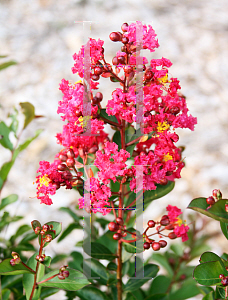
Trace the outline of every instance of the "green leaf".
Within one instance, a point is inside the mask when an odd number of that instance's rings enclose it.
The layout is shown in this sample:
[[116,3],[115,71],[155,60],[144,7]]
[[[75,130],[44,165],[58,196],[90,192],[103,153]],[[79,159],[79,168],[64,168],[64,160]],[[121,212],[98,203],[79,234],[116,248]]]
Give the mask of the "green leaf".
[[13,160],[14,162],[16,158],[20,152],[21,152],[29,146],[31,142],[37,138],[43,130],[41,129],[38,130],[37,129],[34,136],[27,139],[24,143],[19,145],[18,147],[14,152],[13,156]]
[[159,253],[153,253],[152,258],[152,259],[156,261],[165,268],[168,273],[171,276],[169,277],[173,277],[173,273],[174,274],[172,269],[168,261],[167,257],[166,257],[163,255]]
[[168,295],[165,294],[165,293],[161,293],[159,294],[155,294],[144,299],[147,300],[169,300]]
[[67,254],[58,254],[54,256],[52,260],[52,264],[58,263],[58,262],[63,260],[69,257],[68,256]]
[[117,249],[117,245],[118,243],[113,239],[113,235],[114,233],[110,231],[105,232],[101,237],[99,237],[96,241],[96,242],[103,245],[109,249],[112,253],[115,253]]
[[33,220],[31,223],[33,230],[34,230],[38,227],[42,228],[40,227],[42,227],[40,222],[37,220]]
[[12,167],[14,162],[10,161],[11,162],[7,162],[3,164],[0,170],[0,176],[1,180],[0,185],[0,189],[1,189],[5,180],[6,180],[11,168]]
[[175,182],[171,181],[169,181],[165,186],[163,185],[157,185],[156,190],[149,190],[144,192],[144,211],[152,201],[160,198],[166,195],[172,191],[175,185]]
[[13,243],[14,243],[16,239],[17,238],[22,235],[26,232],[32,229],[31,228],[30,226],[25,224],[25,225],[20,226],[17,231],[15,235],[11,236],[10,240],[12,244]]
[[163,275],[159,275],[153,280],[150,286],[149,293],[149,294],[153,295],[154,294],[160,294],[161,292],[166,293],[171,282],[171,279]]
[[27,273],[31,273],[33,274],[30,270],[25,267],[22,263],[18,264],[14,265],[16,266],[11,266],[10,262],[11,258],[3,260],[0,264],[0,275],[17,275]]
[[67,213],[72,217],[75,222],[78,222],[80,220],[79,216],[78,216],[68,207],[60,207],[59,210]]
[[117,270],[117,266],[116,263],[112,262],[109,262],[108,266],[107,264],[107,269],[111,271],[116,271]]
[[1,277],[1,288],[3,289],[7,288],[10,289],[15,286],[19,283],[21,283],[22,279],[22,275],[14,275],[10,276],[5,276]]
[[22,102],[20,103],[19,103],[22,109],[22,111],[25,117],[24,124],[24,128],[23,126],[24,130],[28,125],[35,117],[35,109],[33,105],[31,103],[27,102]]
[[106,109],[101,109],[100,111],[100,115],[105,118],[113,122],[117,123],[118,126],[118,122],[115,116],[110,115],[110,116],[106,113]]
[[225,294],[225,287],[219,286],[217,286],[216,289],[215,293],[216,297],[217,300],[217,298],[226,299]]
[[[50,234],[52,235],[52,239],[55,239],[60,233],[62,229],[62,224],[58,222],[54,221],[51,221],[44,224],[51,225],[53,226],[53,229],[52,230],[48,230],[46,233],[46,234]],[[41,242],[41,235],[39,235],[39,245]],[[49,243],[50,242],[46,242],[44,245],[44,247],[48,245]]]
[[0,206],[0,210],[1,210],[6,207],[6,206],[15,202],[18,200],[18,195],[14,194],[12,194],[8,196],[7,197],[2,199]]
[[128,300],[145,300],[145,295],[141,289],[137,289],[139,290],[136,290],[132,292],[128,292],[126,298]]
[[143,239],[137,241],[137,245],[136,247],[136,242],[130,243],[125,243],[123,244],[126,251],[130,253],[140,253],[144,251],[143,244]]
[[226,238],[227,240],[228,238],[228,227],[227,223],[221,222],[220,221],[220,226],[223,233]]
[[212,252],[206,252],[202,254],[199,261],[201,262],[199,263],[203,263],[213,261],[221,261],[222,263],[222,259],[216,254]]
[[17,137],[16,135],[18,128],[19,122],[17,116],[18,118],[18,111],[14,106],[14,113],[9,114],[8,117],[12,119],[10,120],[12,120],[10,125],[9,128],[10,130],[14,132],[15,136],[16,137]]
[[2,295],[1,299],[4,300],[8,300],[11,292],[9,289],[2,289],[1,297]]
[[97,281],[101,284],[106,285],[109,278],[109,275],[105,267],[98,261],[94,259],[90,259],[92,260],[84,260],[83,262],[83,266],[84,268],[84,264],[91,268],[91,277],[96,277],[96,281]]
[[83,271],[82,268],[83,257],[81,253],[75,251],[70,254],[73,259],[73,261],[71,261],[68,263],[69,267],[76,269],[80,271]]
[[50,266],[52,259],[50,256],[46,256],[44,262],[41,263],[47,267],[51,267]]
[[59,270],[55,270],[50,272],[44,276],[38,281],[39,285],[39,286],[46,287],[50,287],[62,289],[71,291],[75,291],[89,284],[90,284],[88,280],[86,278],[82,273],[78,271],[73,269],[67,268],[70,274],[69,277],[65,278],[64,280],[60,280],[57,276],[49,280],[39,284],[40,281],[41,282],[54,275],[59,273]]
[[[144,277],[146,278],[138,279],[134,278],[130,278],[126,284],[124,290],[126,292],[133,291],[139,289],[145,283],[149,280],[156,276],[157,272],[158,272],[159,268],[157,265],[153,264],[147,264],[144,268]],[[135,277],[135,274],[132,274],[132,277]],[[137,271],[140,272],[141,272],[141,270]]]
[[113,136],[113,142],[117,144],[118,146],[118,151],[120,151],[121,147],[122,149],[121,142],[121,136],[120,131],[116,131]]
[[212,207],[208,209],[209,206],[206,201],[206,198],[197,198],[192,200],[188,207],[189,208],[201,213],[216,220],[223,222],[228,223],[228,214],[225,209],[225,205],[228,204],[228,200],[226,199],[222,199],[217,201]]
[[126,148],[126,152],[127,150],[130,154],[132,156],[134,148],[135,148],[135,144],[131,145]]
[[100,290],[92,286],[87,286],[89,287],[84,288],[79,291],[76,292],[76,295],[82,300],[107,300],[107,299],[104,293]]
[[116,255],[109,250],[108,248],[101,244],[100,243],[92,242],[91,245],[91,253],[87,253],[87,247],[85,247],[84,251],[90,256],[97,259],[101,259],[112,260],[116,258]]
[[0,71],[2,71],[2,70],[7,68],[13,65],[16,65],[18,63],[15,61],[10,61],[0,64]]
[[204,296],[202,300],[215,300],[214,293],[214,291],[211,291],[211,292]]
[[40,296],[40,300],[41,298],[42,300],[58,292],[59,290],[55,288],[42,288]]
[[211,261],[209,262],[203,263],[197,266],[194,271],[193,276],[196,281],[200,284],[208,286],[212,285],[219,284],[221,283],[221,279],[219,277],[220,274],[225,274],[223,275],[228,276],[228,272],[226,271],[225,267],[221,261]]
[[83,227],[77,222],[78,223],[73,223],[69,224],[69,225],[62,233],[57,242],[60,242],[61,241],[75,229],[83,229]]
[[190,280],[185,281],[179,289],[172,293],[171,294],[169,297],[169,300],[182,300],[186,299],[191,298],[199,294],[200,292],[199,288],[197,287],[195,282],[194,282],[191,277]]
[[0,140],[0,144],[4,147],[12,151],[13,149],[13,145],[10,140],[9,137],[9,135],[11,131],[7,125],[2,121],[0,123],[0,135],[3,136]]
[[[23,286],[25,290],[26,298],[28,300],[29,300],[32,290],[34,282],[34,274],[24,274],[23,277]],[[37,252],[32,256],[30,257],[27,263],[27,265],[31,268],[35,270],[37,265],[37,262],[35,258],[39,253]],[[39,266],[37,274],[37,281],[39,281],[42,276],[43,278],[45,271],[45,266],[41,264],[39,264]],[[33,300],[38,300],[40,297],[41,289],[39,286],[35,291],[33,295]]]

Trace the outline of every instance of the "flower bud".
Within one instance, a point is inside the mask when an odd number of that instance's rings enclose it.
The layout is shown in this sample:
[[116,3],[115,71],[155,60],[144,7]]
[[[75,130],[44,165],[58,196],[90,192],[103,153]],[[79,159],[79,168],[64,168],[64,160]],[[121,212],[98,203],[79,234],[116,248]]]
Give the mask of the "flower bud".
[[159,244],[161,243],[156,242],[152,242],[152,245],[151,246],[154,251],[156,251],[160,250],[161,245]]
[[13,251],[11,254],[13,257],[15,259],[19,257],[19,254],[18,253]]
[[155,227],[155,221],[153,220],[149,220],[147,224],[149,228],[151,228]]
[[124,224],[124,222],[122,218],[118,217],[116,219],[117,224],[122,225]]
[[169,238],[172,239],[176,239],[177,237],[177,236],[174,232],[170,232],[168,235]]
[[146,249],[146,250],[150,248],[150,243],[149,242],[145,242],[143,245],[144,249]]
[[47,232],[49,229],[49,225],[48,224],[44,224],[42,228],[43,230],[43,231]]
[[70,274],[68,270],[64,270],[62,273],[65,278],[69,277]]
[[115,240],[119,240],[121,238],[121,234],[119,233],[115,233],[113,236],[114,241]]
[[61,274],[59,274],[58,277],[60,280],[64,280],[65,278],[66,277]]
[[215,203],[215,201],[213,197],[211,196],[207,198],[206,201],[208,205],[214,205]]
[[41,228],[40,227],[36,227],[34,231],[36,235],[40,235],[39,234],[41,230]]
[[11,259],[10,262],[11,266],[15,266],[16,262],[15,264],[15,259]]
[[218,189],[214,189],[212,192],[213,197],[218,200],[221,199],[222,199],[222,194],[220,190]]
[[108,225],[109,230],[114,232],[118,230],[119,226],[114,222],[110,222]]

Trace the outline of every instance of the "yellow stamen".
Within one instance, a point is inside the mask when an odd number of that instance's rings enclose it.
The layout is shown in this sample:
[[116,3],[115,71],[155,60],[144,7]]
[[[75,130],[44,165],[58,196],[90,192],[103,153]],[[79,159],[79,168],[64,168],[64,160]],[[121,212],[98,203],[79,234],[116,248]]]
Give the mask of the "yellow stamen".
[[49,184],[51,181],[47,176],[47,174],[43,175],[45,176],[39,178],[39,181],[41,185],[49,186]]
[[168,152],[165,156],[164,154],[163,160],[166,161],[172,160],[172,157]]
[[158,81],[161,83],[165,84],[169,82],[168,77],[168,72],[166,75],[160,78],[158,78]]
[[158,132],[162,132],[168,129],[169,129],[170,125],[165,121],[164,122],[160,123],[162,122],[158,122],[157,130]]
[[92,119],[92,116],[83,116],[85,117],[80,116],[78,120],[79,121],[81,126],[84,127],[85,126],[86,127],[89,120],[90,119]]

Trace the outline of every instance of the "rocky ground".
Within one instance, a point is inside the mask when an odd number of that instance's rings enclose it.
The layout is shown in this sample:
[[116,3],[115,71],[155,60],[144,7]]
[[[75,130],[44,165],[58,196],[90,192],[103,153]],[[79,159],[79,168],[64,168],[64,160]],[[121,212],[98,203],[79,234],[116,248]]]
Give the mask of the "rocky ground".
[[[62,123],[56,112],[61,95],[58,86],[62,78],[77,81],[78,77],[70,72],[73,65],[72,55],[79,50],[84,41],[83,21],[92,21],[91,37],[104,39],[107,61],[110,61],[118,47],[109,40],[108,36],[111,31],[119,31],[122,23],[140,20],[147,24],[151,24],[157,34],[160,46],[151,57],[156,58],[166,57],[172,61],[171,74],[180,80],[183,94],[187,96],[188,106],[191,114],[199,119],[194,133],[189,130],[179,130],[179,145],[185,145],[186,149],[184,153],[186,166],[182,173],[182,179],[177,180],[175,190],[158,202],[154,203],[144,217],[145,221],[149,217],[159,215],[168,203],[185,208],[193,197],[209,196],[213,188],[220,188],[226,198],[228,195],[228,140],[227,136],[228,124],[228,87],[227,83],[228,73],[228,17],[228,1],[202,0],[170,0],[139,1],[133,0],[88,0],[84,1],[76,0],[67,1],[61,0],[35,0],[31,1],[19,0],[1,0],[0,5],[0,36],[1,42],[0,55],[6,54],[19,63],[0,73],[1,109],[1,119],[5,118],[12,106],[22,102],[29,101],[35,106],[37,114],[45,116],[32,123],[22,138],[31,135],[38,128],[44,129],[43,134],[20,155],[5,187],[3,196],[16,191],[20,196],[20,203],[11,207],[12,212],[22,215],[26,211],[26,220],[28,224],[33,219],[38,219],[43,223],[54,218],[63,222],[64,229],[69,222],[67,216],[57,211],[59,207],[76,202],[77,196],[74,191],[60,191],[53,199],[54,205],[48,207],[40,204],[35,197],[36,192],[33,183],[40,160],[47,160],[51,161],[60,148],[55,142],[55,134],[61,131]],[[225,238],[219,236],[213,246],[219,255],[225,249]],[[101,89],[108,100],[110,96],[112,86],[105,83],[101,83]],[[76,240],[80,240],[81,236],[77,235],[74,239],[69,239],[67,249],[73,249]],[[1,148],[0,165],[9,157],[7,151]],[[58,251],[64,251],[67,245],[58,245]],[[218,222],[214,221],[210,226],[218,230]],[[7,232],[15,230],[12,225]]]

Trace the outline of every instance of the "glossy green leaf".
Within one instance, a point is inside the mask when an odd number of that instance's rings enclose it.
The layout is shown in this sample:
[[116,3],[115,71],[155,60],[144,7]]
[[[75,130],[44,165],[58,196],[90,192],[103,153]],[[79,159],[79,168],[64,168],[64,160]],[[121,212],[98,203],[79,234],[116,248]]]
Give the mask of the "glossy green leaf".
[[172,269],[168,261],[167,257],[166,257],[163,255],[159,253],[153,253],[152,258],[154,260],[164,267],[168,273],[170,277],[173,277],[173,273],[174,274]]
[[54,264],[66,259],[67,258],[70,256],[67,254],[59,254],[55,255],[52,259],[52,264]]
[[218,256],[218,255],[212,252],[204,252],[201,256],[199,261],[201,262],[199,263],[203,263],[213,261],[219,261],[226,266],[226,264],[227,262],[223,259]]
[[19,284],[17,283],[21,283],[22,277],[21,273],[20,275],[3,276],[1,278],[1,288],[4,289],[10,289],[15,286]]
[[136,242],[130,243],[123,243],[125,250],[130,253],[140,253],[144,251],[143,244],[143,239],[139,240],[138,240],[136,244]]
[[10,61],[0,64],[0,71],[2,71],[2,70],[7,68],[13,65],[16,65],[18,63],[15,61]]
[[106,285],[109,278],[109,275],[105,267],[98,261],[94,259],[90,259],[92,260],[83,260],[83,269],[85,265],[90,268],[91,268],[91,277],[95,277],[97,282],[98,281],[101,284]]
[[211,292],[204,296],[202,300],[215,300],[214,293],[214,291],[211,291]]
[[79,291],[76,292],[76,295],[82,300],[107,300],[107,296],[106,298],[105,293],[95,287],[91,286],[89,286],[84,288]]
[[9,299],[11,291],[8,289],[2,289],[1,292],[1,300],[9,300],[10,298]]
[[0,134],[2,137],[0,140],[0,144],[4,147],[12,151],[13,149],[13,145],[10,140],[9,137],[9,135],[11,131],[7,125],[2,121],[0,123]]
[[83,229],[83,227],[77,222],[78,223],[73,223],[69,224],[69,225],[62,233],[59,238],[57,242],[60,242],[61,241],[67,236],[75,229]]
[[[148,265],[144,266],[144,277],[146,278],[139,279],[141,278],[136,279],[136,278],[130,278],[126,284],[124,288],[124,290],[125,292],[137,290],[139,288],[143,285],[149,280],[155,277],[159,269],[159,268],[157,265],[153,264],[146,264]],[[132,276],[130,277],[137,277],[137,274],[132,274]],[[141,270],[138,270],[139,274],[141,274]]]
[[40,297],[42,300],[58,292],[59,290],[55,288],[45,288],[43,287],[41,291]]
[[78,216],[68,207],[60,207],[59,210],[67,213],[72,217],[75,222],[78,222],[80,220],[79,216]]
[[9,162],[7,162],[3,164],[0,170],[0,179],[1,177],[0,185],[0,189],[1,189],[5,180],[6,180],[12,166],[13,166],[13,162],[11,161]]
[[100,115],[106,119],[107,119],[118,124],[118,122],[115,116],[110,115],[110,116],[106,113],[106,109],[101,109],[100,111]]
[[155,277],[150,286],[149,293],[151,295],[156,294],[160,294],[161,292],[166,293],[171,282],[171,278],[169,278],[163,275],[158,275],[160,276]]
[[220,226],[223,233],[226,238],[227,240],[228,238],[228,224],[223,222],[220,222]]
[[[37,285],[44,287],[49,287],[62,289],[71,291],[75,291],[78,290],[87,285],[90,284],[88,280],[86,278],[82,273],[78,271],[73,269],[67,268],[70,274],[69,277],[65,278],[64,280],[60,280],[57,276],[49,280],[44,282],[43,281],[52,276],[59,273],[59,270],[55,270],[50,272],[44,276],[40,279],[38,283],[40,284]],[[39,282],[43,282],[42,283],[39,283]]]
[[228,273],[225,268],[221,261],[211,261],[209,262],[203,263],[197,266],[194,271],[193,275],[195,280],[200,284],[208,286],[217,284],[221,283],[221,279],[219,277],[220,274],[225,274],[223,275],[228,276]]
[[194,297],[199,294],[200,294],[200,291],[196,284],[196,281],[195,283],[191,277],[189,280],[185,281],[179,289],[169,295],[169,300],[182,300]]
[[155,294],[150,296],[144,299],[147,300],[169,300],[168,295],[164,293],[159,293],[161,294]]
[[47,267],[51,267],[50,266],[52,259],[50,256],[46,256],[44,262],[41,263]]
[[81,253],[74,251],[70,254],[73,259],[73,261],[71,261],[68,263],[69,267],[80,271],[83,271],[82,266],[83,261],[83,257]]
[[26,224],[25,224],[21,226],[20,226],[16,232],[15,235],[11,236],[10,240],[13,244],[17,238],[22,235],[26,232],[30,230],[31,230],[31,226],[30,226]]
[[[25,290],[26,298],[28,300],[29,300],[32,290],[34,282],[34,274],[24,274],[23,277],[23,286]],[[27,263],[28,266],[34,270],[36,269],[37,263],[36,259],[34,258],[40,253],[36,252],[33,256],[30,257]],[[42,276],[43,278],[45,271],[45,266],[41,264],[40,264],[38,269],[37,276],[37,281],[39,281]],[[38,300],[40,296],[41,290],[41,289],[39,286],[35,291],[32,299],[34,300]]]
[[12,194],[8,196],[7,197],[2,199],[0,206],[0,210],[1,210],[6,207],[6,206],[15,202],[18,200],[18,195],[14,194]]
[[109,262],[108,266],[107,264],[107,269],[111,271],[116,271],[117,270],[117,266],[116,263],[112,262]]
[[225,205],[228,204],[228,200],[226,199],[222,199],[217,201],[213,206],[209,208],[209,206],[206,201],[206,198],[197,198],[192,200],[188,207],[189,208],[201,213],[216,220],[223,222],[228,223],[228,214],[225,209]]
[[19,103],[22,109],[22,111],[25,117],[24,124],[24,128],[23,126],[24,130],[28,125],[35,117],[35,109],[33,105],[29,102],[23,102]]
[[117,144],[118,146],[118,151],[120,151],[121,147],[122,149],[121,140],[121,136],[120,131],[116,131],[113,136],[113,142]]
[[27,273],[33,273],[29,270],[21,263],[14,266],[11,266],[10,262],[11,258],[3,260],[0,264],[0,275],[15,275]]
[[126,298],[128,300],[145,300],[145,295],[141,289],[137,289],[139,290],[136,290],[132,292],[128,292]]
[[[88,247],[86,246],[84,250],[88,255],[94,258],[99,259],[113,260],[117,256],[108,249],[108,248],[103,245],[99,243],[92,242],[91,244],[92,245]],[[91,253],[87,252],[88,248],[92,249],[91,250]]]
[[112,253],[115,253],[117,249],[118,242],[113,239],[113,234],[115,233],[108,230],[107,232],[106,232],[96,240],[96,242],[103,245],[109,249]]
[[226,298],[225,295],[225,287],[221,286],[217,286],[216,289],[215,293],[216,297],[216,300],[218,298],[225,299]]
[[41,228],[42,227],[40,222],[37,220],[33,220],[31,223],[33,230],[35,230],[35,228],[40,227]]

